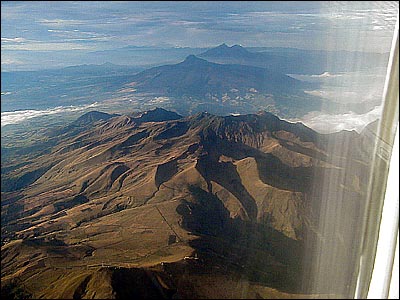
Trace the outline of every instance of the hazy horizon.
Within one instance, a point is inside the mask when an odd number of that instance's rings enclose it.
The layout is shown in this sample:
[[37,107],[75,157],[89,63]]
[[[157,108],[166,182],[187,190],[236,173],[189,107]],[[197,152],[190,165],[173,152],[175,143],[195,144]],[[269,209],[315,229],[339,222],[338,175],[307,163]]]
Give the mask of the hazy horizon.
[[[107,57],[119,54],[112,52],[131,46],[181,49],[187,48],[211,48],[223,43],[230,45],[239,44],[245,47],[282,47],[312,50],[339,50],[370,52],[389,52],[398,6],[398,2],[355,2],[344,6],[337,2],[295,2],[254,2],[84,2],[11,2],[2,2],[1,25],[2,71],[19,70],[35,70],[91,63],[100,64],[108,62],[131,66],[132,62],[113,60]],[[110,51],[103,57],[96,57],[103,51]]]
[[[31,2],[3,1],[1,15],[1,218],[1,295],[8,299],[230,299],[347,298],[364,293],[363,282],[373,261],[373,249],[365,251],[364,239],[378,224],[381,204],[394,135],[387,123],[388,83],[398,70],[392,70],[398,26],[398,2],[334,1],[195,2],[49,1]],[[364,220],[373,220],[366,229]]]

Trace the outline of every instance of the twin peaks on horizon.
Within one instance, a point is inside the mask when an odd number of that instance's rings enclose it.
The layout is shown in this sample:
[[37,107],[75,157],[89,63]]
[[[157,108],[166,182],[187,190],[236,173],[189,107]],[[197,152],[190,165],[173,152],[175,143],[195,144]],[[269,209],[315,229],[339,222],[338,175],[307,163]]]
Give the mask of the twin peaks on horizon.
[[[209,49],[204,52],[195,55],[190,53],[182,62],[209,62],[204,58],[211,57],[221,57],[225,56],[230,57],[234,56],[238,57],[243,56],[250,57],[250,55],[254,55],[254,53],[250,52],[245,48],[239,44],[235,44],[229,47],[225,42],[215,47]],[[116,66],[117,65],[107,62],[100,65],[106,67]]]
[[236,44],[231,46],[229,46],[225,43],[224,43],[217,46],[197,55],[191,54],[186,57],[184,61],[185,62],[206,62],[208,61],[204,58],[213,57],[230,57],[234,56],[239,57],[248,57],[253,54],[240,45]]

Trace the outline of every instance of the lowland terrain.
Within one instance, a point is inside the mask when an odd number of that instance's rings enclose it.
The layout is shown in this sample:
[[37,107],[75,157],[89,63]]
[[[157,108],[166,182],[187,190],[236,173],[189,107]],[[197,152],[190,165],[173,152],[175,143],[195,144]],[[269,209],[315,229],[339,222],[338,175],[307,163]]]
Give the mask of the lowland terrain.
[[[111,112],[117,110],[124,113],[135,110],[143,111],[159,106],[176,111],[183,115],[189,115],[204,111],[220,115],[255,113],[260,110],[265,110],[284,118],[300,117],[311,111],[326,111],[334,113],[341,113],[350,110],[364,113],[380,103],[368,103],[367,98],[362,101],[337,103],[309,92],[324,89],[326,83],[308,82],[296,79],[287,74],[309,75],[314,79],[332,73],[339,78],[347,72],[355,72],[351,68],[356,66],[364,71],[379,66],[388,59],[388,53],[372,53],[315,51],[286,48],[245,48],[238,45],[228,46],[223,44],[207,50],[191,48],[185,49],[165,49],[149,50],[130,48],[122,49],[127,58],[121,58],[120,64],[104,63],[100,65],[88,64],[55,69],[32,71],[2,71],[1,89],[2,95],[1,112],[32,109],[39,110],[61,107],[73,107],[97,103],[103,111]],[[118,50],[106,54],[108,59],[112,60],[119,56]],[[146,63],[157,58],[152,65],[137,64],[137,60]],[[136,65],[122,65],[136,62]],[[339,80],[336,86],[344,83]],[[350,59],[354,64],[347,64]]]

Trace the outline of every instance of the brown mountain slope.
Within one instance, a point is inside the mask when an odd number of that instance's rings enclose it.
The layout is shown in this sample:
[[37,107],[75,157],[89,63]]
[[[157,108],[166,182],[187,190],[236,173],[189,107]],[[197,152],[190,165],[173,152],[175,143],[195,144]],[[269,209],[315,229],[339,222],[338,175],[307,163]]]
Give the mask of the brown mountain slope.
[[[271,288],[292,293],[309,292],[301,281],[304,262],[305,241],[318,240],[318,202],[321,192],[317,188],[322,174],[329,172],[331,178],[341,178],[340,172],[350,163],[355,172],[344,180],[339,192],[350,195],[356,205],[360,205],[360,186],[366,185],[366,179],[361,176],[367,165],[352,159],[330,154],[325,146],[333,140],[327,136],[322,136],[300,124],[291,124],[267,113],[233,117],[221,117],[202,113],[192,116],[157,122],[157,118],[140,120],[126,116],[113,116],[92,124],[59,141],[48,154],[36,158],[28,164],[6,174],[10,183],[36,171],[38,178],[24,188],[2,194],[2,281],[11,291],[3,290],[9,294],[23,291],[37,297],[51,298],[118,297],[129,295],[170,298],[174,295],[184,297],[270,297],[274,294],[285,295]],[[214,287],[215,294],[205,291],[211,277],[217,282],[226,281],[220,288]],[[245,285],[247,289],[230,289],[238,281]],[[141,279],[143,286],[132,287],[129,282]],[[349,137],[344,134],[335,138],[345,142]],[[343,249],[349,246],[346,239]],[[233,293],[223,292],[226,288]],[[326,293],[333,291],[316,291]]]

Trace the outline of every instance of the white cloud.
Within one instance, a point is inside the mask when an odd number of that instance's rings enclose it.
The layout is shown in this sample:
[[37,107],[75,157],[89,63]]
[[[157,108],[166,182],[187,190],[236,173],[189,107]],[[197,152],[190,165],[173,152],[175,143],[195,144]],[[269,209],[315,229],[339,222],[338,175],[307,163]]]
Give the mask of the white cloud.
[[22,61],[15,59],[3,59],[2,57],[1,61],[1,65],[22,65],[23,63]]
[[62,106],[44,110],[26,110],[7,112],[1,112],[1,127],[12,124],[17,124],[29,119],[49,115],[59,114],[62,113],[80,111],[84,110],[98,106],[97,102],[89,105],[73,106]]
[[375,30],[373,31],[378,30],[385,30],[386,29],[385,26],[380,26],[374,25],[376,26],[373,26],[372,30]]
[[317,75],[311,75],[311,77],[323,78],[334,77],[339,77],[343,75],[339,74],[332,74],[328,72],[324,72],[324,73]]
[[37,22],[46,25],[58,27],[70,26],[77,25],[82,25],[86,24],[86,22],[82,20],[64,19],[42,19]]
[[305,93],[307,94],[316,96],[331,100],[336,100],[339,98],[345,98],[348,102],[349,98],[353,100],[353,99],[358,100],[361,95],[358,93],[354,91],[340,91],[340,92],[333,90],[315,90],[307,91],[306,89]]
[[25,39],[20,37],[10,38],[3,38],[2,36],[1,40],[2,44],[3,42],[6,43],[22,43],[28,41]]
[[65,30],[51,29],[46,30],[52,35],[52,37],[58,39],[55,42],[59,43],[78,42],[96,41],[101,42],[108,41],[116,38],[112,36],[91,31],[83,31],[75,29],[73,30]]
[[30,43],[23,44],[5,45],[1,45],[1,49],[4,50],[15,50],[38,51],[53,51],[74,50],[90,50],[95,49],[94,47],[87,45],[77,44],[79,43],[63,42],[50,43],[42,42],[32,42]]
[[307,94],[319,97],[339,103],[359,103],[367,101],[375,103],[375,105],[379,104],[382,100],[383,90],[386,74],[386,67],[381,68],[373,68],[366,70],[361,70],[353,72],[344,72],[335,74],[327,72],[321,74],[307,75],[287,74],[296,79],[309,82],[319,83],[318,89],[303,91]]
[[207,24],[205,22],[191,21],[179,20],[175,20],[177,21],[173,21],[169,22],[169,25],[180,26],[194,26]]
[[103,36],[103,34],[91,31],[84,31],[75,29],[73,30],[65,30],[53,29],[49,29],[46,31],[53,33],[57,36],[70,36],[74,37],[87,36],[99,36],[99,35]]
[[354,130],[360,133],[366,125],[380,118],[382,113],[382,106],[376,106],[374,109],[364,114],[357,114],[352,112],[341,114],[336,114],[336,115],[317,112],[312,112],[300,119],[294,120],[295,121],[299,121],[318,132],[323,133],[329,133],[338,132],[342,130]]

